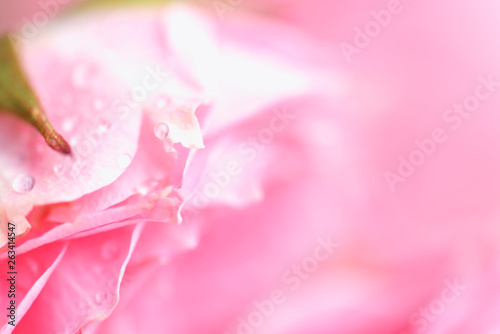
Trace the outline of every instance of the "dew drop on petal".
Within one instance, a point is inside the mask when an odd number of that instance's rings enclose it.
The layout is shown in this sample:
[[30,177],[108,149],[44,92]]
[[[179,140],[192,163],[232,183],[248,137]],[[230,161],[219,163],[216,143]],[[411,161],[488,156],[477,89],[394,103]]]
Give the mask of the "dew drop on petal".
[[155,136],[159,139],[162,140],[167,136],[169,132],[169,128],[167,124],[162,122],[160,123],[159,123],[155,126],[154,131]]
[[122,154],[118,159],[118,166],[121,168],[125,168],[129,166],[132,160],[131,156],[128,154]]
[[34,188],[35,183],[35,179],[30,175],[24,174],[20,174],[14,179],[13,184],[13,190],[19,193],[26,193],[30,191]]

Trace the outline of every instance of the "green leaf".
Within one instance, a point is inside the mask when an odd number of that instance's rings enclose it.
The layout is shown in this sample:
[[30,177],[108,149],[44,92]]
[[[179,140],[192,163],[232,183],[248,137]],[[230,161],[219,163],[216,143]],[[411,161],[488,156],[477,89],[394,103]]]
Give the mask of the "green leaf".
[[45,139],[48,145],[55,150],[66,154],[70,154],[71,150],[69,145],[62,136],[57,133],[49,122],[40,104],[36,95],[30,85],[19,60],[19,56],[10,37],[7,35],[0,37],[0,110],[6,112],[16,115],[32,125],[38,130]]

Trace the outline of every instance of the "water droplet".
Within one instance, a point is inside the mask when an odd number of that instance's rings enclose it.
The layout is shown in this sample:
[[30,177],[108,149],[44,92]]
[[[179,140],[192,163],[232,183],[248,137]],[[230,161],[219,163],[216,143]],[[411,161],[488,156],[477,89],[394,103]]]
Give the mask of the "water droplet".
[[125,168],[129,166],[132,160],[131,156],[128,154],[122,154],[118,159],[118,166],[121,168]]
[[109,261],[115,259],[119,254],[119,249],[118,245],[116,241],[110,240],[103,244],[101,251],[101,255],[102,257],[105,261]]
[[55,174],[58,174],[62,172],[63,166],[63,165],[59,163],[53,166],[53,170]]
[[160,123],[159,123],[155,126],[154,131],[155,136],[161,140],[162,140],[167,136],[169,132],[169,128],[167,124],[162,122]]
[[98,126],[98,130],[100,133],[104,133],[108,132],[111,127],[111,123],[109,121],[105,120],[101,120],[101,121]]
[[34,188],[35,183],[35,179],[30,175],[24,174],[20,174],[14,179],[13,184],[13,190],[19,193],[26,193],[30,191]]

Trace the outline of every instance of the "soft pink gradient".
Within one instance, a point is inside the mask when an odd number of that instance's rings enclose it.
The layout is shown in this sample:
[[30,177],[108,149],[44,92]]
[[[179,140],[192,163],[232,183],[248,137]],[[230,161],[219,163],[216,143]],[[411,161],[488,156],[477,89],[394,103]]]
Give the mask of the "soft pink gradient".
[[[461,122],[445,118],[449,109],[475,93],[481,77],[500,81],[500,43],[497,37],[499,5],[492,1],[474,4],[469,1],[400,1],[404,9],[348,63],[340,49],[341,43],[353,43],[355,26],[363,27],[372,20],[369,11],[385,9],[391,1],[327,2],[329,1],[244,1],[221,20],[208,1],[201,6],[173,5],[158,9],[140,9],[84,14],[43,30],[38,38],[23,47],[23,63],[56,129],[68,128],[67,121],[77,116],[74,128],[62,133],[70,138],[113,124],[86,156],[79,155],[70,163],[83,166],[82,170],[53,177],[53,166],[62,158],[43,146],[34,130],[7,116],[2,116],[0,138],[0,161],[5,170],[32,174],[37,181],[34,190],[23,195],[1,190],[2,219],[17,219],[25,236],[18,238],[18,320],[23,317],[13,333],[160,333],[236,333],[240,321],[257,310],[253,302],[267,300],[274,289],[284,290],[285,300],[251,333],[274,334],[401,334],[405,333],[494,334],[500,330],[498,317],[500,290],[498,203],[500,199],[499,119],[500,86]],[[142,81],[148,66],[161,66],[170,76],[136,108],[124,115],[104,113],[118,96],[129,93]],[[438,127],[447,136],[413,173],[392,189],[383,174],[397,171],[400,157],[407,158]],[[284,277],[290,268],[313,254],[319,239],[330,237],[341,245],[294,291]],[[252,154],[238,149],[266,128],[279,111],[294,115],[286,126]],[[214,195],[207,195],[207,186],[232,161],[237,161],[242,170]],[[162,143],[153,130],[160,121],[170,125],[169,136]],[[444,310],[423,316],[418,313],[442,303]],[[75,69],[83,64],[85,80],[74,82]],[[8,184],[15,172],[0,172],[0,180]],[[462,286],[455,298],[450,298],[450,285]],[[132,157],[129,165],[123,163],[123,153]],[[3,279],[0,291],[8,290]],[[96,98],[104,104],[96,109]]]

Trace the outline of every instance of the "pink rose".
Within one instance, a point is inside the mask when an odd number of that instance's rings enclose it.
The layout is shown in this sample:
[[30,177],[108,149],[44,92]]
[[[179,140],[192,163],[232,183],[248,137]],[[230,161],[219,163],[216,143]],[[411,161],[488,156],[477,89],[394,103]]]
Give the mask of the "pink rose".
[[[499,277],[497,211],[499,177],[497,104],[500,81],[496,32],[499,5],[493,3],[398,1],[377,2],[369,0],[343,4],[321,1],[228,1],[206,2],[206,8],[184,5],[86,13],[49,26],[22,48],[23,64],[53,124],[71,143],[75,156],[70,159],[50,150],[34,130],[9,115],[0,114],[1,210],[3,246],[8,242],[8,221],[16,223],[15,328],[5,323],[1,333],[222,333],[226,334],[437,333],[498,333]],[[9,304],[10,274],[0,284],[1,305]],[[2,253],[3,268],[8,268],[8,247]]]
[[[333,181],[327,168],[329,147],[336,140],[329,123],[331,96],[340,93],[339,82],[319,46],[280,23],[249,15],[227,26],[211,12],[182,4],[158,8],[91,12],[49,25],[35,39],[20,44],[23,66],[53,126],[71,143],[73,156],[65,156],[49,149],[36,131],[9,114],[1,114],[0,133],[2,170],[0,195],[2,263],[16,272],[0,282],[1,291],[12,291],[16,297],[2,298],[2,306],[15,301],[14,326],[5,321],[1,333],[73,333],[78,331],[145,332],[183,331],[195,326],[222,328],[231,325],[229,316],[243,306],[246,299],[272,282],[281,266],[309,247],[308,243],[330,228],[330,210],[325,210],[332,187],[322,187]],[[185,283],[180,284],[177,293],[188,293],[183,317],[199,314],[199,322],[176,317],[180,304],[174,306],[165,295],[172,287],[161,277],[174,274],[179,260],[196,254],[210,256],[189,280],[192,293],[203,286],[235,295],[218,305],[214,300],[195,306]],[[108,316],[133,318],[128,309],[131,301],[147,304],[134,325]],[[15,263],[9,264],[9,223],[15,224]],[[260,250],[268,253],[270,262],[258,264]],[[204,252],[209,237],[222,238]],[[322,199],[313,201],[306,194],[314,189]],[[293,222],[317,218],[306,228]],[[198,285],[201,272],[208,275],[204,284]],[[244,267],[231,275],[232,264]],[[280,228],[280,247],[273,239]],[[252,246],[230,250],[236,244]],[[216,258],[220,251],[229,258]],[[252,235],[259,239],[253,246]]]

